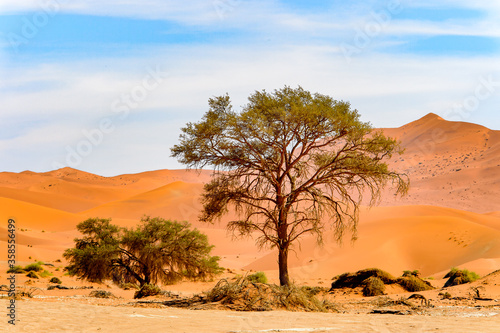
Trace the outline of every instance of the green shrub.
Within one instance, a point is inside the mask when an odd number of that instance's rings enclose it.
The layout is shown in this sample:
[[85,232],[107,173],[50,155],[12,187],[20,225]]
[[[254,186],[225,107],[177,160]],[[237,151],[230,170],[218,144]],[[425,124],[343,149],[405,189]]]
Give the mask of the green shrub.
[[410,276],[419,277],[420,275],[420,271],[418,270],[409,271],[411,270],[405,270],[404,272],[403,270],[403,275],[401,276],[406,277],[412,277]]
[[434,288],[430,283],[412,275],[413,276],[402,277],[398,278],[396,282],[396,283],[400,285],[406,290],[410,292],[416,292],[430,290],[434,289]]
[[448,279],[445,284],[444,287],[448,287],[467,283],[473,282],[480,278],[480,277],[477,273],[470,271],[466,269],[462,270],[460,270],[456,268],[452,268],[449,273],[446,274],[444,278],[448,278]]
[[39,279],[39,278],[34,271],[29,271],[29,272],[26,276],[30,278]]
[[14,274],[20,274],[25,273],[25,271],[22,266],[18,265],[12,267],[7,270],[7,273]]
[[161,289],[157,286],[152,284],[144,284],[139,290],[135,292],[134,297],[134,299],[146,297],[150,296],[154,296],[158,295],[162,293]]
[[360,270],[355,273],[345,273],[340,275],[332,284],[330,291],[337,288],[355,288],[360,286],[364,286],[367,279],[371,277],[376,277],[380,279],[384,284],[390,284],[394,283],[396,279],[390,274],[380,269],[375,268],[366,269]]
[[38,272],[43,271],[42,262],[36,262],[38,263],[33,263],[26,266],[25,266],[24,270],[27,271],[33,271]]
[[58,277],[54,277],[52,278],[51,278],[49,282],[52,283],[61,284],[62,282]]
[[364,281],[363,295],[367,297],[384,295],[385,288],[385,284],[384,283],[380,278],[373,276]]
[[249,275],[245,278],[249,281],[255,283],[262,283],[264,284],[268,282],[268,280],[264,272],[256,272],[256,273]]
[[52,276],[54,275],[50,272],[46,270],[43,270],[40,274],[40,275],[42,278],[46,278],[50,276]]

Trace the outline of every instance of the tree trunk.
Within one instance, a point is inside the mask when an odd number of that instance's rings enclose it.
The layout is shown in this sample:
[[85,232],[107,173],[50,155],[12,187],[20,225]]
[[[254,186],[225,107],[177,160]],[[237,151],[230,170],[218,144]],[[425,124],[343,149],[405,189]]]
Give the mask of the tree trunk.
[[284,246],[280,245],[279,250],[279,271],[280,285],[283,286],[287,286],[290,284],[288,270],[288,261],[287,263],[288,255],[288,246]]

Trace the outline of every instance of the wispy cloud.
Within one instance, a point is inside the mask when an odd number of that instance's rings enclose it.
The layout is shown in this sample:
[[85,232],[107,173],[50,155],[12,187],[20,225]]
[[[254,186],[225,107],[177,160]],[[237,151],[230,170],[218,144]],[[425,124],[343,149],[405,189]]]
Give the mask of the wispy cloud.
[[[212,0],[175,1],[89,0],[47,0],[42,3],[57,6],[57,15],[15,55],[8,42],[2,41],[4,53],[0,53],[0,97],[2,101],[1,123],[9,129],[0,136],[0,153],[6,170],[51,170],[56,163],[65,164],[69,149],[76,149],[89,132],[99,127],[102,119],[110,119],[114,128],[77,166],[82,169],[107,175],[152,169],[182,167],[169,157],[168,148],[177,142],[181,127],[187,122],[199,120],[206,109],[208,98],[228,92],[236,108],[245,104],[247,96],[255,90],[271,90],[287,85],[301,85],[306,89],[349,101],[363,115],[363,119],[381,127],[399,126],[431,112],[442,114],[474,92],[481,78],[494,74],[494,80],[500,81],[498,55],[481,49],[473,54],[442,51],[425,53],[419,52],[433,45],[425,42],[443,36],[449,44],[453,36],[479,38],[495,43],[500,36],[498,21],[500,5],[492,1],[401,1],[401,10],[389,17],[350,62],[346,61],[341,45],[352,43],[372,23],[377,23],[376,15],[388,10],[388,1],[339,1],[306,3],[298,1],[226,1],[225,5]],[[169,75],[123,118],[118,118],[112,104],[141,84],[149,69],[158,67]],[[39,1],[1,0],[0,13],[8,13],[31,19],[34,12],[42,10]],[[500,122],[493,105],[500,103],[498,93],[477,107],[467,120],[480,122],[486,118],[490,127],[500,128]],[[426,13],[435,8],[456,10],[429,17]],[[91,31],[93,22],[107,33]],[[20,18],[12,33],[23,23]],[[134,31],[122,30],[133,25]]]

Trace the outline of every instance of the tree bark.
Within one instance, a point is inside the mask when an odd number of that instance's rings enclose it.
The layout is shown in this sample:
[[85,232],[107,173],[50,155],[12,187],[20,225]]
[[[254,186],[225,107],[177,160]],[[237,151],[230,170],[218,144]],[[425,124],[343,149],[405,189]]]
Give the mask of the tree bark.
[[280,285],[283,286],[287,286],[290,284],[288,270],[288,246],[285,247],[280,245],[279,250],[279,256],[278,260],[279,266],[279,273]]

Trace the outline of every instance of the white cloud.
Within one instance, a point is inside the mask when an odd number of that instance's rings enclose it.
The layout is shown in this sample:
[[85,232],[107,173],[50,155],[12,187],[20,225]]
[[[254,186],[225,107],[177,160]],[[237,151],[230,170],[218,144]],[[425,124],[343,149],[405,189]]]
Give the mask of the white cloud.
[[[474,91],[481,77],[492,73],[492,58],[479,58],[463,59],[457,58],[425,59],[414,56],[363,54],[348,64],[336,47],[320,47],[312,44],[299,46],[267,45],[254,46],[250,49],[237,46],[222,48],[216,46],[208,47],[186,46],[175,49],[152,48],[144,58],[122,59],[111,72],[94,60],[35,66],[26,65],[23,70],[15,69],[9,76],[17,86],[29,86],[33,82],[61,82],[50,89],[38,91],[19,91],[0,94],[5,106],[1,119],[15,124],[16,119],[40,119],[41,125],[26,129],[19,123],[18,136],[0,141],[0,155],[13,162],[17,160],[9,157],[14,152],[37,152],[30,158],[41,158],[30,162],[28,157],[17,157],[18,165],[29,165],[30,169],[51,170],[55,161],[63,164],[67,157],[67,146],[74,148],[83,140],[88,140],[82,132],[96,129],[102,119],[112,117],[114,129],[77,167],[96,172],[114,174],[149,169],[182,167],[168,157],[169,148],[176,143],[181,128],[187,121],[198,121],[206,110],[208,98],[228,92],[236,108],[246,103],[246,97],[255,90],[274,90],[286,84],[293,86],[302,85],[305,89],[330,95],[335,98],[351,101],[353,107],[359,110],[364,119],[380,127],[399,126],[431,112],[443,114],[448,106],[461,102]],[[112,102],[141,84],[148,67],[158,66],[169,73],[165,81],[149,94],[123,121],[118,119],[110,106]],[[495,110],[486,108],[484,104],[467,121],[474,121],[475,117],[487,114],[496,119]],[[487,125],[500,128],[500,124],[493,121]],[[168,53],[167,61],[163,55]]]
[[[232,28],[240,28],[246,33],[256,33],[233,44],[205,45],[186,44],[167,47],[143,47],[140,56],[133,57],[46,61],[38,64],[25,63],[13,67],[1,66],[0,97],[2,104],[1,122],[9,125],[12,135],[0,137],[0,154],[8,163],[3,167],[11,170],[32,169],[40,171],[53,169],[54,162],[66,163],[68,148],[76,149],[79,143],[88,139],[82,132],[97,129],[100,121],[111,117],[114,128],[78,165],[82,169],[107,175],[151,169],[182,167],[169,157],[169,148],[176,143],[180,127],[189,121],[198,121],[206,110],[208,98],[228,92],[236,108],[246,103],[246,98],[255,90],[280,88],[285,84],[293,86],[302,85],[305,89],[348,101],[359,110],[365,120],[381,127],[399,126],[431,112],[444,115],[449,108],[473,94],[481,77],[498,73],[499,63],[496,57],[459,58],[447,57],[434,58],[405,55],[376,54],[373,49],[395,43],[390,36],[416,36],[455,35],[500,36],[498,22],[491,19],[500,10],[500,5],[485,1],[472,2],[460,1],[463,6],[472,6],[492,13],[484,19],[473,21],[428,22],[393,19],[374,40],[373,44],[348,62],[339,48],[342,42],[351,41],[357,27],[363,27],[371,16],[360,18],[332,10],[325,13],[305,14],[289,11],[284,4],[273,1],[228,1],[226,7],[214,7],[215,0],[173,1],[80,0],[70,1],[59,0],[60,12],[172,20],[187,25],[200,25],[228,31]],[[169,74],[164,82],[154,89],[123,119],[117,118],[111,104],[141,85],[149,69],[158,66]],[[493,96],[470,115],[469,121],[488,118],[490,127],[500,129],[500,122],[493,105],[498,96]],[[38,1],[0,0],[0,13],[40,8],[39,3],[53,4],[52,0]],[[454,1],[421,1],[419,5],[453,5]],[[21,119],[27,119],[40,123],[25,125]]]

